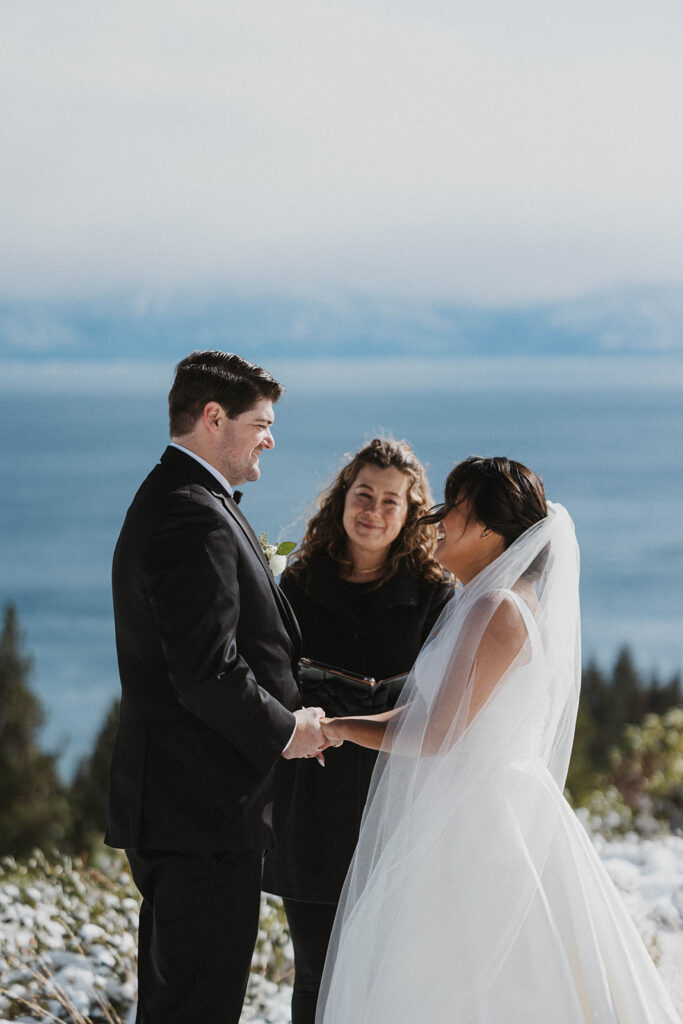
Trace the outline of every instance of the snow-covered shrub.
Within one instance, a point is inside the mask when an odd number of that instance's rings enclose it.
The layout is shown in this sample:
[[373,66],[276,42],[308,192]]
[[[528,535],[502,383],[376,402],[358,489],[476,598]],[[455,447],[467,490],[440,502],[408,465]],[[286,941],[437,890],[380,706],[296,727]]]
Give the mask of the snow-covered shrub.
[[[139,899],[124,857],[113,852],[102,857],[95,868],[64,856],[48,857],[36,850],[25,862],[10,857],[0,858],[0,1019],[73,1024],[116,1024],[127,1019],[137,995],[136,956]],[[263,895],[260,926],[247,1000],[256,1008],[272,1000],[273,991],[291,969],[291,947],[281,901]],[[270,1011],[261,1013],[261,1020],[280,1020]]]
[[0,860],[0,1012],[7,1020],[19,1019],[28,1012],[31,1020],[49,1019],[49,1013],[59,1020],[78,1022],[85,1020],[116,1022],[134,1002],[136,994],[135,958],[139,900],[123,859],[113,855],[96,868],[85,868],[80,861],[61,856],[50,859],[37,850],[31,857],[21,863],[8,856]]
[[626,834],[634,829],[633,811],[623,800],[618,790],[613,786],[608,786],[603,789],[596,789],[590,792],[584,799],[584,804],[576,810],[577,815],[584,826],[592,836],[600,835],[607,839]]
[[634,829],[644,836],[683,829],[683,708],[672,708],[662,715],[648,714],[640,725],[627,725],[620,743],[609,751],[608,770],[599,778],[599,786],[581,800],[586,812],[581,816],[591,830],[610,836],[626,833]]

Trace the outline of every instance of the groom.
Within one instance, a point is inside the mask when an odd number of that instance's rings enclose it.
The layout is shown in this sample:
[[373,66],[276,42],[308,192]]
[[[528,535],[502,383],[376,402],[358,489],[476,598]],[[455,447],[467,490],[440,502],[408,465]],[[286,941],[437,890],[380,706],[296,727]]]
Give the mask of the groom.
[[260,477],[259,456],[272,446],[273,405],[284,390],[267,372],[234,354],[197,351],[179,363],[169,398],[171,444],[139,489],[129,509],[113,557],[113,591],[117,649],[122,688],[120,724],[112,761],[106,843],[125,849],[140,894],[138,1024],[238,1024],[258,927],[262,853],[271,840],[271,781],[278,759],[313,755],[325,746],[319,723],[321,709],[302,708],[297,682],[299,631],[291,609],[278,590],[253,530],[239,508],[233,486]]

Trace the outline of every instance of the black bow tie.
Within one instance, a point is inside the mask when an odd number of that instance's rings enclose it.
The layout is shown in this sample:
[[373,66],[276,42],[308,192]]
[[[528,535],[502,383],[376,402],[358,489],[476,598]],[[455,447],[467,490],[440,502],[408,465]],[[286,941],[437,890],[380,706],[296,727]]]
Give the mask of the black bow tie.
[[239,490],[233,490],[232,497],[236,504],[240,504],[243,494],[243,492]]

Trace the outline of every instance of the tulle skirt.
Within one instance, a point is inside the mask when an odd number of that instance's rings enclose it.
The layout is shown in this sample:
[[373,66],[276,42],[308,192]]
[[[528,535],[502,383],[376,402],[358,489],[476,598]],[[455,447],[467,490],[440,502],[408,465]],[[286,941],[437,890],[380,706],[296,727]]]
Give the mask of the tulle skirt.
[[[382,851],[332,939],[317,1024],[588,1024],[680,1024],[678,1015],[619,896],[579,822],[540,760],[530,757],[502,768],[458,803],[456,813],[449,817],[447,795],[439,785],[421,793],[395,835],[381,838]],[[360,882],[351,875],[351,889]]]

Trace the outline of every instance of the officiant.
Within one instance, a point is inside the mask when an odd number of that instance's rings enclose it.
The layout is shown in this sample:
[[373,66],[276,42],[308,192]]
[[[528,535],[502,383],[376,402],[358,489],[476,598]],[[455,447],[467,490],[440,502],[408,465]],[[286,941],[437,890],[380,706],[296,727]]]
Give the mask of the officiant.
[[[380,682],[407,673],[445,604],[453,596],[453,582],[435,560],[436,528],[420,522],[432,503],[423,467],[407,443],[375,438],[356,453],[318,499],[318,510],[307,525],[305,537],[279,584],[293,607],[302,632],[302,654],[310,659],[378,682],[378,686],[327,676],[325,682],[328,703],[342,702],[343,712],[319,702],[328,713],[365,714],[392,708],[400,692],[401,682]],[[343,883],[356,844],[376,753],[351,744],[326,751],[324,768],[313,759],[279,764],[274,813],[276,847],[266,855],[263,889],[283,897],[295,954],[292,1024],[314,1024],[316,1004],[327,947]]]

